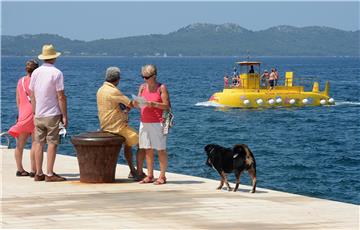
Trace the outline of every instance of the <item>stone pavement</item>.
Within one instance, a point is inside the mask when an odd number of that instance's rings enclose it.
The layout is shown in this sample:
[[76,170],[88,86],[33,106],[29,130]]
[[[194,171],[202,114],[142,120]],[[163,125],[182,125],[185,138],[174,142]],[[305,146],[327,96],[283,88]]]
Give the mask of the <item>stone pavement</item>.
[[[215,190],[219,181],[171,173],[167,173],[168,181],[167,185],[157,186],[150,184],[138,184],[127,179],[128,169],[123,165],[117,165],[116,183],[108,184],[87,184],[79,182],[79,173],[76,157],[58,155],[55,165],[56,172],[68,178],[66,182],[51,183],[47,182],[35,182],[28,177],[15,177],[16,168],[13,154],[14,150],[1,149],[1,180],[2,184],[1,195],[1,228],[10,229],[16,228],[37,229],[148,229],[355,229],[359,229],[359,206],[350,204],[308,197],[259,188],[255,194],[249,193],[251,187],[241,185],[238,193]],[[24,154],[24,168],[29,169],[28,150]]]

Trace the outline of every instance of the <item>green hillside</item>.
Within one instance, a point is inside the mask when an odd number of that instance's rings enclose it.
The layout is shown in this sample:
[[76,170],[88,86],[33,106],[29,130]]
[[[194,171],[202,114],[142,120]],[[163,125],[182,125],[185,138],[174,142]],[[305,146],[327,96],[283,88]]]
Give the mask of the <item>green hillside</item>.
[[37,55],[41,50],[41,46],[46,43],[53,43],[59,51],[68,56],[162,56],[165,54],[168,56],[245,56],[248,52],[253,56],[359,56],[359,31],[345,31],[333,28],[316,26],[308,27],[277,26],[265,30],[257,31],[248,30],[236,24],[230,23],[219,25],[199,23],[189,25],[178,30],[165,35],[158,34],[111,39],[103,39],[85,42],[86,41],[73,40],[56,35],[47,34],[10,36],[2,35],[2,55],[12,56]]

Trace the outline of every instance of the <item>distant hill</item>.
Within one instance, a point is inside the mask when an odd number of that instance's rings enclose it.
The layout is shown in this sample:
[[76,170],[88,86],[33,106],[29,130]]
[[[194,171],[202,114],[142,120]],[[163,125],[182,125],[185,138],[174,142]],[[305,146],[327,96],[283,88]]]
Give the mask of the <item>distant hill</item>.
[[42,45],[46,43],[53,43],[59,51],[68,56],[161,56],[165,55],[170,56],[246,56],[248,52],[253,56],[359,56],[359,39],[360,31],[345,31],[328,27],[310,26],[312,27],[297,27],[282,25],[259,31],[252,31],[235,24],[230,23],[219,25],[203,23],[195,23],[165,35],[157,34],[111,39],[104,39],[89,41],[72,40],[58,35],[47,34],[8,36],[2,35],[2,45],[1,49],[2,55],[13,56],[22,56],[26,55],[33,56],[37,55],[41,50]]

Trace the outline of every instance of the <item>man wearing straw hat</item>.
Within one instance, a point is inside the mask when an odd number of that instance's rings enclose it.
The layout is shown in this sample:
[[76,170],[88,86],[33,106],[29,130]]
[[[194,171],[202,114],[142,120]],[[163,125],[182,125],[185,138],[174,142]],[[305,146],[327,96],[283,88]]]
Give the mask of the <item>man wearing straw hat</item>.
[[[30,85],[32,106],[35,117],[35,151],[36,173],[34,180],[39,181],[54,182],[67,180],[65,178],[58,175],[53,171],[57,148],[60,139],[59,132],[59,124],[62,122],[65,127],[67,126],[67,108],[66,97],[64,93],[64,82],[62,72],[54,66],[56,60],[61,54],[55,50],[54,46],[50,44],[42,47],[42,52],[38,57],[39,59],[44,61],[43,65],[36,69],[32,74]],[[47,174],[45,175],[42,170],[43,156],[43,151],[45,143],[48,143],[47,156]]]

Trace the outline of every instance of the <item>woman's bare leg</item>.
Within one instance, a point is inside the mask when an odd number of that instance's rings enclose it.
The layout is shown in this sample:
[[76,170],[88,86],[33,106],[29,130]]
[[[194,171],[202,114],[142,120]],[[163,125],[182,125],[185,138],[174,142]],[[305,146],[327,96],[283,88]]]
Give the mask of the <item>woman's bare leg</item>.
[[36,148],[34,138],[34,132],[32,135],[32,144],[30,152],[30,158],[31,168],[31,172],[36,173],[36,169],[35,154],[35,146]]
[[145,159],[145,151],[144,149],[140,149],[138,148],[136,156],[137,170],[138,175],[141,176],[143,175],[143,163]]
[[153,176],[154,160],[154,150],[152,149],[147,149],[145,150],[146,158],[146,163],[147,167],[148,175],[149,178],[153,178],[154,174]]
[[29,136],[29,134],[27,133],[22,133],[16,139],[15,159],[16,160],[17,170],[21,172],[24,171],[23,165],[22,162],[23,154],[23,150],[26,144],[27,139]]
[[159,178],[165,178],[165,174],[167,169],[168,163],[168,158],[166,150],[158,150],[159,161],[160,165],[160,174]]

